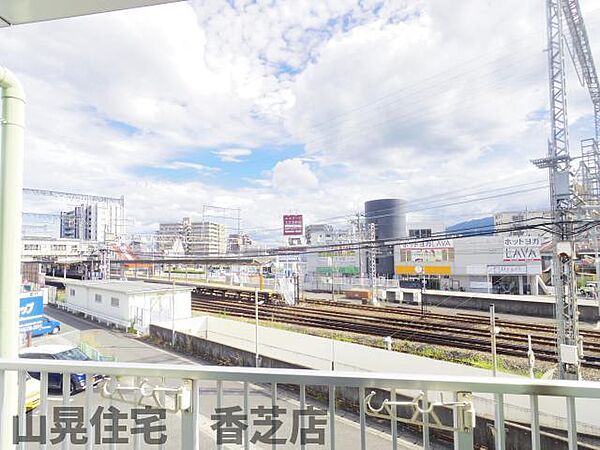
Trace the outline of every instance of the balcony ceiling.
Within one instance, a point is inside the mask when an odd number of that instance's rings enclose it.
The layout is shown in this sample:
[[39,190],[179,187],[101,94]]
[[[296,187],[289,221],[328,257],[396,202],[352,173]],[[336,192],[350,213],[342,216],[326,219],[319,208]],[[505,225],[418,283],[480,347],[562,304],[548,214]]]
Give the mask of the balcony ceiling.
[[52,20],[63,18],[73,17],[126,9],[167,3],[171,3],[182,0],[0,0],[0,27]]

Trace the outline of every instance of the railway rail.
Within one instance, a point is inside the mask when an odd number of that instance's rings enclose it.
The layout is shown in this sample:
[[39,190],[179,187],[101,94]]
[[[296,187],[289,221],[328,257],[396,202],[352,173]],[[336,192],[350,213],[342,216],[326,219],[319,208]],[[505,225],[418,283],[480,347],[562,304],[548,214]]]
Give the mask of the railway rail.
[[[333,305],[329,302],[312,301],[293,307],[269,303],[262,305],[259,310],[259,319],[342,332],[348,332],[380,337],[390,336],[396,339],[470,350],[489,352],[490,347],[489,324],[484,317],[463,317],[434,313],[421,317],[420,313],[405,307],[386,308],[357,305]],[[533,349],[538,360],[556,362],[556,341],[555,330],[551,327],[539,324],[526,327],[528,333],[524,332],[525,324],[508,321],[497,321],[503,330],[497,337],[497,350],[499,355],[518,357],[527,357],[527,334],[532,335]],[[199,311],[245,318],[254,318],[254,299],[221,298],[214,292],[208,294],[195,292],[192,299],[192,309]],[[600,333],[590,332],[584,343],[585,358],[582,363],[584,367],[600,368]]]

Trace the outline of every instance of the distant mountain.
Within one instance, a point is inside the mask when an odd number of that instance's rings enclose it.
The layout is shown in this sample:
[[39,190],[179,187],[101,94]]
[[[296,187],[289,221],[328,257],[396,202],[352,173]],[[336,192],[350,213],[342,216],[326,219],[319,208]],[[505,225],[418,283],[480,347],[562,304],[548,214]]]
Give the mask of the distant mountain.
[[447,233],[461,233],[469,235],[470,234],[478,234],[484,232],[489,232],[495,230],[495,221],[493,216],[489,217],[474,219],[458,223],[454,225],[447,227],[446,230]]

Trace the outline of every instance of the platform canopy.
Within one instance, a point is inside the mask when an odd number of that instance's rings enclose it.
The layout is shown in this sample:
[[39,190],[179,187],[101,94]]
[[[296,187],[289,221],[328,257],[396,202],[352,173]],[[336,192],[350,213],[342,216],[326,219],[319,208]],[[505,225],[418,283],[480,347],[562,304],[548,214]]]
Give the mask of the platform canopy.
[[180,0],[0,0],[0,27],[52,20],[106,12],[169,3],[173,3]]

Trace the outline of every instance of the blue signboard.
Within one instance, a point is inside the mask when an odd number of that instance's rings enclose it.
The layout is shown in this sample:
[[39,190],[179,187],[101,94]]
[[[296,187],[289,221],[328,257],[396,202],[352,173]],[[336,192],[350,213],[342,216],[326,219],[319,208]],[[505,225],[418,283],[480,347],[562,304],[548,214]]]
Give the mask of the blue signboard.
[[39,326],[44,315],[44,311],[43,296],[28,296],[26,297],[21,297],[20,302],[20,318],[19,323],[21,331],[28,331],[32,329],[37,325]]

